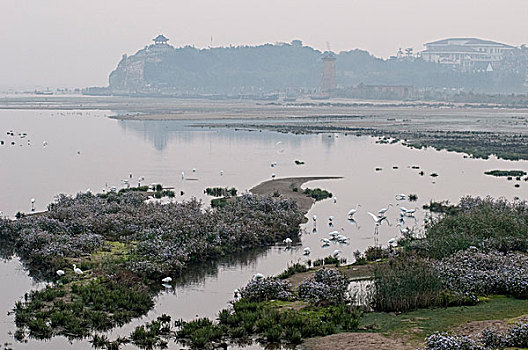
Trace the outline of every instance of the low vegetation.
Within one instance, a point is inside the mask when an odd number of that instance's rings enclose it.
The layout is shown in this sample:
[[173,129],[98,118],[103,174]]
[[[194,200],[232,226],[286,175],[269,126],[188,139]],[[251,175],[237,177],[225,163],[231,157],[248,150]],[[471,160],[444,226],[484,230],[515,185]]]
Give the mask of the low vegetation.
[[527,173],[525,171],[519,170],[493,170],[489,171],[486,171],[484,174],[493,176],[498,177],[518,177],[525,176]]
[[[56,335],[64,335],[71,338],[85,337],[96,331],[104,331],[143,315],[153,306],[153,298],[162,287],[161,279],[168,276],[176,277],[182,274],[189,265],[205,261],[250,248],[266,246],[287,238],[297,240],[303,216],[293,200],[279,200],[261,196],[245,195],[236,198],[217,209],[206,209],[196,200],[179,203],[162,204],[145,202],[146,196],[136,191],[128,191],[120,193],[108,193],[103,196],[83,192],[74,197],[60,195],[44,215],[24,216],[17,220],[1,219],[0,241],[17,254],[36,278],[57,282],[42,290],[30,293],[14,307],[18,339],[27,336],[46,339]],[[75,273],[71,266],[75,263],[84,273]],[[57,270],[65,271],[63,277],[56,274]]]
[[[221,310],[218,315],[218,322],[203,318],[187,322],[181,321],[177,323],[176,339],[197,349],[210,348],[213,343],[247,342],[251,338],[263,343],[283,343],[298,344],[305,338],[333,334],[340,331],[353,331],[359,326],[360,313],[358,309],[350,305],[350,297],[348,293],[348,279],[338,271],[323,268],[316,271],[313,277],[303,282],[297,291],[291,289],[291,284],[275,277],[270,277],[252,281],[240,291],[241,299],[233,302],[232,308]],[[319,284],[317,288],[310,288],[313,283]]]
[[313,198],[317,201],[322,200],[333,197],[332,193],[322,189],[318,188],[313,189],[307,188],[302,192],[307,196]]
[[233,197],[237,195],[238,190],[234,187],[230,188],[224,187],[226,188],[218,187],[210,187],[206,188],[205,193],[210,196],[217,197]]
[[495,294],[504,294],[524,299],[528,297],[528,285],[525,281],[528,275],[524,267],[528,258],[528,205],[524,202],[508,202],[504,200],[486,199],[465,197],[455,209],[437,219],[427,228],[426,237],[422,239],[408,239],[400,242],[404,249],[398,254],[389,258],[385,263],[377,265],[374,271],[374,291],[372,299],[374,309],[382,311],[406,311],[434,306],[473,305],[478,302],[478,297]]

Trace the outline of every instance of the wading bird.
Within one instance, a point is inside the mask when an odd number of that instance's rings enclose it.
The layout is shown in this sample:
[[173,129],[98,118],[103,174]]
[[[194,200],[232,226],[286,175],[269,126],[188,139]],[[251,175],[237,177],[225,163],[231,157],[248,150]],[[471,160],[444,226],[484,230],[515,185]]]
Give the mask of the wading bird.
[[172,282],[172,278],[170,277],[166,277],[162,279],[162,282],[165,283],[170,283]]
[[341,252],[340,250],[334,250],[332,254],[332,257],[337,258]]
[[404,236],[406,235],[411,231],[407,228],[403,228],[401,224],[400,223],[396,225],[399,226],[399,229],[400,233]]
[[65,275],[65,271],[61,269],[60,269],[56,271],[56,274],[60,277]]
[[264,278],[264,275],[261,273],[257,273],[253,275],[252,278],[252,279],[256,281],[260,280]]
[[362,207],[360,206],[362,205],[358,204],[357,203],[356,208],[352,209],[348,212],[348,218],[351,219],[352,219],[354,215],[357,211],[359,207]]
[[373,219],[375,223],[375,234],[378,233],[378,227],[381,225],[384,220],[387,220],[386,216],[377,216],[374,214],[370,212],[368,212],[368,213]]
[[283,242],[284,243],[285,243],[287,247],[291,247],[292,241],[292,239],[288,237],[289,238],[284,239]]
[[307,247],[303,249],[304,255],[310,255],[311,251],[312,250],[308,247]]
[[416,207],[413,209],[407,209],[405,212],[406,215],[410,216],[414,216],[415,213],[418,208]]
[[383,208],[378,211],[378,216],[384,216],[384,215],[389,209],[392,205],[390,202],[387,207]]

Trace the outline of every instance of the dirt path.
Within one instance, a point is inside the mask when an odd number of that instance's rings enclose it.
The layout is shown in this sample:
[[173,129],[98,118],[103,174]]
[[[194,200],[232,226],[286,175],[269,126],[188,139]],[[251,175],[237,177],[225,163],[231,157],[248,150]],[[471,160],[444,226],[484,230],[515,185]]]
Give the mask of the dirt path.
[[405,340],[392,339],[376,333],[341,333],[323,337],[311,338],[304,341],[303,346],[307,350],[348,350],[352,349],[363,350],[413,350],[417,347],[406,344]]
[[[299,177],[283,178],[266,181],[250,189],[250,193],[261,195],[279,195],[279,198],[294,199],[297,203],[298,207],[302,210],[307,212],[316,201],[312,198],[308,197],[302,193],[301,186],[308,181],[330,179],[340,179],[343,177],[333,176],[315,176],[311,177]],[[293,188],[298,188],[297,192],[293,191]]]

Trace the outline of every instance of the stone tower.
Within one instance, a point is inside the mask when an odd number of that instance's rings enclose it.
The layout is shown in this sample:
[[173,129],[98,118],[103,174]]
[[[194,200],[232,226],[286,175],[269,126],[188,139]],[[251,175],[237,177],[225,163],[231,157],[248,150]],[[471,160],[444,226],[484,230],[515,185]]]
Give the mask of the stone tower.
[[323,64],[322,76],[321,87],[321,92],[329,92],[337,87],[336,78],[336,70],[335,63],[336,59],[334,54],[331,52],[326,52],[322,58]]

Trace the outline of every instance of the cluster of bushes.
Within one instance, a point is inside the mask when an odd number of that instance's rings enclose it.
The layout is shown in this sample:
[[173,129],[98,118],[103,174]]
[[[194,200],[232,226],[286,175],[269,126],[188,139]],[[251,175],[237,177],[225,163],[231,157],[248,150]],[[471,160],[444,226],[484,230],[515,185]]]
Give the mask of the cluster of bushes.
[[[297,294],[291,291],[289,283],[273,277],[252,281],[248,285],[241,289],[241,299],[233,303],[232,309],[223,309],[218,316],[218,323],[203,318],[187,322],[181,321],[178,324],[177,338],[181,341],[189,344],[196,348],[203,348],[212,342],[231,341],[239,341],[257,336],[264,342],[278,343],[284,341],[288,343],[297,344],[301,342],[303,338],[333,334],[339,331],[350,331],[358,328],[360,316],[360,312],[350,305],[351,300],[348,294],[348,279],[336,270],[321,269],[315,272],[314,277],[307,280],[300,286]],[[301,304],[293,308],[288,307],[286,302],[278,300],[286,300],[290,302],[307,301],[309,305]]]
[[524,299],[528,298],[528,254],[515,252],[509,253],[503,253],[496,251],[489,251],[485,252],[475,248],[471,248],[467,250],[459,252],[442,260],[439,264],[435,264],[435,268],[438,272],[440,278],[447,289],[469,294],[479,295],[502,294]]
[[[528,298],[528,270],[524,267],[528,262],[528,205],[524,202],[509,202],[503,199],[479,198],[464,197],[456,207],[449,210],[427,228],[425,239],[411,239],[403,243],[404,250],[384,263],[376,265],[374,272],[374,286],[372,294],[372,306],[378,311],[403,311],[434,306],[473,305],[478,302],[477,295],[506,294],[521,298]],[[373,249],[369,254],[379,257],[385,251]]]
[[293,294],[291,291],[291,284],[288,282],[276,277],[266,277],[268,278],[259,279],[250,281],[245,287],[240,290],[241,297],[249,301],[254,302],[273,300],[289,300],[294,298]]
[[334,195],[332,193],[322,189],[318,188],[313,189],[307,188],[302,192],[307,196],[313,198],[317,201],[329,198],[330,198]]
[[237,189],[233,187],[231,188],[214,187],[210,188],[206,188],[205,193],[210,196],[219,197],[233,197],[237,195]]
[[528,347],[528,323],[519,322],[505,331],[498,331],[490,329],[484,330],[476,339],[472,339],[466,336],[462,336],[443,333],[436,333],[426,338],[426,350],[450,350],[454,349],[473,350],[499,350],[507,348],[524,348]]
[[433,258],[441,258],[451,255],[458,251],[467,249],[472,246],[488,249],[494,249],[502,252],[517,251],[528,251],[528,205],[524,202],[518,201],[510,203],[505,199],[463,197],[454,213],[443,217],[428,228],[426,239],[422,240],[422,253]]
[[122,325],[128,322],[133,318],[146,314],[153,306],[152,294],[140,285],[116,279],[97,279],[89,281],[81,281],[53,287],[47,287],[38,291],[33,291],[26,295],[24,302],[20,301],[16,303],[14,311],[17,330],[15,334],[16,339],[21,340],[27,335],[39,339],[47,339],[57,335],[62,335],[72,338],[80,338],[88,336],[92,331],[106,331],[118,325]]
[[348,290],[349,279],[337,270],[332,270],[323,268],[316,271],[313,276],[301,283],[298,289],[298,294],[300,299],[307,301],[311,304],[320,306],[333,305],[344,305],[350,302]]
[[[72,337],[84,337],[94,330],[106,330],[145,314],[153,305],[152,297],[161,289],[161,279],[167,276],[177,276],[189,265],[242,250],[270,245],[286,238],[298,239],[299,227],[304,215],[292,200],[277,200],[267,197],[244,195],[228,202],[223,208],[206,209],[196,200],[179,203],[146,203],[144,195],[134,190],[122,193],[109,193],[104,196],[83,193],[73,197],[60,195],[44,215],[22,217],[14,221],[1,219],[0,240],[12,249],[5,251],[5,255],[16,253],[29,268],[31,274],[47,280],[60,280],[60,284],[32,293],[15,307],[19,338],[27,334],[39,338],[62,334]],[[85,271],[84,275],[75,275],[70,267],[74,262]],[[59,278],[55,272],[60,269],[67,273]]]

